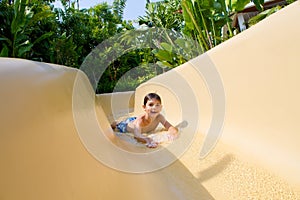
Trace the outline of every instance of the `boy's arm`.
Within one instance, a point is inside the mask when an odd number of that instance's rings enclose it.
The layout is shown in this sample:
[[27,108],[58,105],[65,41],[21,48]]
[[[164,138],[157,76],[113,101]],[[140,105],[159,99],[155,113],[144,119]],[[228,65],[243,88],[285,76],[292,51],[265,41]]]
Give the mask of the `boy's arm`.
[[151,138],[144,136],[141,132],[141,128],[139,121],[134,125],[134,133],[133,131],[135,139],[139,142],[146,143],[146,146],[152,148],[153,148],[157,147],[157,143],[154,142]]
[[178,136],[178,129],[171,124],[171,123],[166,120],[164,116],[161,115],[160,119],[160,123],[162,123],[162,124],[168,133],[175,138]]

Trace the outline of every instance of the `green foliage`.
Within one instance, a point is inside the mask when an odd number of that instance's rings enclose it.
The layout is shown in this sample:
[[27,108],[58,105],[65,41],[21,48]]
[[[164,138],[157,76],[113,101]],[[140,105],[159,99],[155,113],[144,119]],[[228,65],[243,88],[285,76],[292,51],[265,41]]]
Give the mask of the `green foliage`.
[[138,19],[140,25],[145,24],[149,27],[159,27],[169,29],[173,29],[179,31],[183,26],[183,19],[181,13],[181,6],[180,4],[181,0],[164,0],[166,1],[162,1],[153,3],[147,2],[146,7],[146,15]]
[[[166,43],[161,43],[161,46],[153,52],[159,61],[158,64],[170,67],[175,67],[182,64],[188,60],[214,47],[232,37],[237,33],[232,25],[232,16],[237,12],[243,10],[250,0],[164,0],[159,2],[153,3],[148,2],[146,7],[147,9],[146,16],[139,18],[139,24],[145,24],[149,27],[160,27],[180,32],[183,36],[179,36],[177,40],[170,41],[166,41]],[[264,0],[254,0],[257,9],[261,10]],[[228,32],[224,32],[224,27],[227,27]],[[199,45],[195,45],[196,42]]]
[[[96,84],[97,78],[101,76],[100,84],[97,87],[97,92],[101,93],[104,91],[113,92],[111,91],[131,90],[143,82],[157,75],[167,71],[172,68],[184,63],[188,60],[193,58],[199,55],[200,48],[195,41],[186,38],[181,34],[176,31],[168,30],[163,28],[157,29],[150,28],[148,29],[139,29],[135,31],[128,31],[113,38],[106,41],[106,44],[92,52],[84,63],[85,66],[90,66],[93,71],[89,71],[88,74],[92,74],[93,77],[89,77],[91,81],[96,76],[96,81],[92,81],[94,86]],[[99,66],[99,68],[95,70],[95,66]],[[108,68],[104,71],[106,65]],[[106,85],[108,82],[111,84]]]
[[252,26],[262,20],[274,13],[281,9],[281,6],[277,6],[275,7],[274,7],[270,9],[264,11],[253,17],[248,21],[248,25],[251,26]]
[[139,50],[131,51],[121,56],[111,63],[108,67],[104,72],[101,78],[97,87],[97,93],[102,93],[124,91],[132,91],[142,83],[152,78],[161,73],[159,66],[154,66],[149,63],[153,62],[148,58],[149,53],[151,53],[149,49],[141,49]]
[[[52,62],[74,67],[79,68],[87,55],[99,44],[106,39],[111,37],[121,31],[124,25],[128,29],[134,28],[122,20],[122,15],[126,0],[116,0],[112,7],[106,3],[99,4],[89,9],[78,10],[73,7],[68,7],[65,3],[65,9],[54,9],[58,17],[58,33],[57,38],[52,41],[51,56]],[[67,59],[56,55],[59,53],[69,58]],[[66,52],[69,48],[71,52]],[[55,45],[56,41],[60,44]],[[121,23],[123,26],[119,27]],[[62,37],[63,33],[66,35]]]
[[[249,0],[235,0],[231,1],[221,0],[214,1],[208,0],[182,0],[181,4],[183,8],[183,15],[186,25],[184,28],[184,33],[190,37],[197,40],[203,51],[206,51],[221,43],[229,38],[234,36],[234,27],[232,27],[232,21],[231,16],[235,13],[244,9],[246,5],[251,1]],[[224,25],[228,30],[228,34],[223,34]]]
[[230,3],[232,4],[227,3],[231,8],[231,10],[236,12],[241,11],[243,10],[248,3],[250,3],[250,0],[244,0],[242,1],[238,0],[234,0]]
[[164,68],[172,68],[176,67],[201,54],[201,50],[198,44],[194,41],[189,38],[187,38],[183,36],[180,37],[175,39],[174,40],[171,44],[164,42],[161,43],[159,48],[152,51],[157,59],[160,60],[156,63],[160,66]]
[[117,18],[118,21],[122,21],[123,16],[123,12],[125,8],[126,4],[126,0],[115,0],[113,3],[113,11],[115,18]]
[[298,0],[286,0],[287,4],[290,4]]
[[51,48],[50,49],[50,62],[54,63],[68,66],[73,67],[77,67],[78,63],[79,56],[77,52],[76,53],[77,47],[73,40],[72,36],[67,36],[65,32],[63,34],[58,37],[57,37],[52,41],[50,43]]
[[13,4],[9,4],[5,1],[1,2],[0,13],[1,18],[2,16],[2,24],[0,36],[2,41],[4,41],[0,46],[2,56],[7,56],[25,58],[30,58],[30,52],[34,46],[43,40],[51,36],[53,34],[50,32],[44,33],[37,36],[33,37],[33,33],[36,27],[37,28],[36,24],[42,21],[43,18],[53,15],[50,11],[50,7],[46,7],[38,12],[34,12],[39,5],[40,7],[39,1],[30,1],[31,3],[27,0],[15,0]]
[[[94,49],[85,60],[83,64],[85,72],[90,76],[89,78],[93,86],[97,88],[97,93],[101,93],[124,90],[131,90],[144,81],[162,72],[162,69],[157,65],[153,65],[155,58],[151,51],[152,32],[143,31],[138,32],[134,31],[128,31],[123,34],[119,34],[112,38],[110,38],[101,43],[101,46]],[[100,78],[99,84],[97,84],[99,76]]]

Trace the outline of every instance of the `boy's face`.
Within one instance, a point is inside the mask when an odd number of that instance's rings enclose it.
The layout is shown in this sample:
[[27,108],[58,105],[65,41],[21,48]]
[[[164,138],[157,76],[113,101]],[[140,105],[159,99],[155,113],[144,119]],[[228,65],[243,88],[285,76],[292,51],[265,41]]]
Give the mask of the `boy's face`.
[[149,99],[146,104],[147,105],[143,105],[143,107],[146,113],[151,117],[155,117],[161,112],[162,108],[161,102],[156,99]]

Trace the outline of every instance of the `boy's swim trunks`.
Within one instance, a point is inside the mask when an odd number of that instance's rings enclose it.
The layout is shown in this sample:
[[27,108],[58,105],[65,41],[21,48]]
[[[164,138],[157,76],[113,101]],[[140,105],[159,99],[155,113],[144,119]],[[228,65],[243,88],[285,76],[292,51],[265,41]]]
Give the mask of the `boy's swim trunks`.
[[123,133],[127,132],[127,124],[130,122],[135,120],[137,118],[135,117],[130,117],[126,119],[127,120],[121,121],[121,122],[116,125],[118,126],[116,126],[121,133]]

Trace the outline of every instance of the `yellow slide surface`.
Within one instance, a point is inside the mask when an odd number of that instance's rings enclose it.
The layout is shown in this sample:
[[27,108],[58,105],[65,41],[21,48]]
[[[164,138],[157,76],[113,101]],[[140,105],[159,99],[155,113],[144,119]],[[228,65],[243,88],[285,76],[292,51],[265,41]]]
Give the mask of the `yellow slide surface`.
[[[166,200],[185,199],[221,199],[300,199],[300,96],[299,91],[300,75],[300,4],[298,0],[254,26],[198,57],[141,85],[133,92],[127,92],[96,95],[84,73],[79,70],[62,66],[19,59],[0,58],[0,200],[50,200],[141,199],[145,200],[160,199]],[[164,144],[155,149],[151,149],[115,134],[109,126],[114,117],[130,113],[138,114],[142,112],[141,106],[144,95],[150,92],[156,92],[162,97],[163,113],[170,122],[175,125],[179,124],[180,137],[172,143]]]

